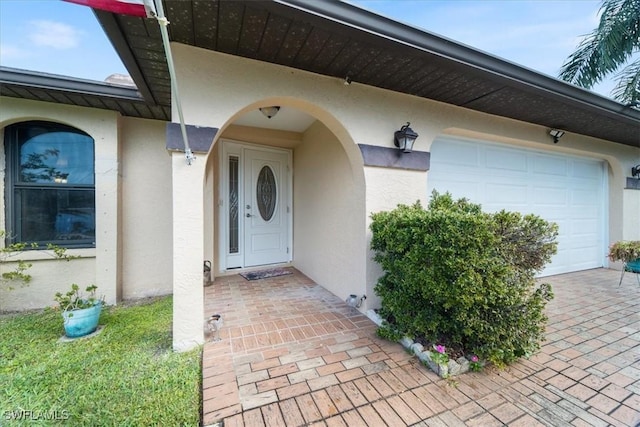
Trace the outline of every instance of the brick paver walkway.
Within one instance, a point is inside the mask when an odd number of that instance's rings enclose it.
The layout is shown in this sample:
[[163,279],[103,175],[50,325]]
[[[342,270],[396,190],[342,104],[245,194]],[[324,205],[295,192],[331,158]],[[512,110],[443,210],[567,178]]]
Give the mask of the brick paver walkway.
[[599,269],[544,278],[553,285],[555,298],[548,306],[549,323],[546,342],[540,352],[503,370],[488,369],[480,373],[469,373],[444,381],[424,367],[398,344],[378,339],[371,321],[296,270],[292,275],[250,282],[239,276],[219,278],[206,290],[205,314],[221,313],[224,320],[220,342],[207,342],[203,354],[203,425],[208,426],[223,421],[225,427],[238,426],[448,426],[637,426],[640,421],[640,289],[634,276],[628,273],[618,289],[619,272]]

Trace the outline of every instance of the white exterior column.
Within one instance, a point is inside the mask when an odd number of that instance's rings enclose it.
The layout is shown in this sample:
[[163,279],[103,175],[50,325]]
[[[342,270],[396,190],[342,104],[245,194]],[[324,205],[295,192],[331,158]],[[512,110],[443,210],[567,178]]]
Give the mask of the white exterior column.
[[186,351],[204,342],[204,296],[202,269],[203,261],[203,204],[204,174],[206,159],[202,156],[195,160],[191,165],[187,165],[184,152],[171,152],[172,160],[173,239],[173,348],[177,351]]

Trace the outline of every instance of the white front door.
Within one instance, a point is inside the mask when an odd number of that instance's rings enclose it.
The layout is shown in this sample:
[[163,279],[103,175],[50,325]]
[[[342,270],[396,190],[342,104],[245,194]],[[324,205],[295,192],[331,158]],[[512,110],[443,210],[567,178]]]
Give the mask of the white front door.
[[219,246],[225,253],[220,269],[238,268],[287,262],[291,260],[290,247],[290,220],[291,216],[290,197],[290,152],[282,150],[229,143],[225,143],[222,158],[222,191],[221,216],[224,229],[224,243]]
[[284,153],[244,149],[245,178],[244,195],[245,201],[244,210],[245,230],[244,234],[245,260],[245,267],[284,262],[288,259],[287,237],[288,223],[287,224],[288,213],[286,183],[288,155]]

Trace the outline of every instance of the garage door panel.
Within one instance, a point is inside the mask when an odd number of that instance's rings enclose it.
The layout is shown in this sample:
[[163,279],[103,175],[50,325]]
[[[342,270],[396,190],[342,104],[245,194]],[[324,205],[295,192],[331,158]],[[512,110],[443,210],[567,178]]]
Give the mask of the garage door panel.
[[602,173],[602,167],[600,162],[588,161],[575,160],[573,163],[573,170],[571,175],[574,177],[591,179],[595,181],[599,181],[601,177]]
[[[582,262],[576,261],[577,257],[573,256],[572,259],[574,267],[575,265],[575,270],[571,270],[574,271],[578,271],[592,269],[602,267],[597,265],[592,262],[587,262],[589,261]],[[557,274],[561,274],[565,272],[563,271],[558,271],[547,275]]]
[[599,213],[599,209],[596,207],[581,207],[579,208],[573,207],[567,212],[567,216],[575,221],[586,219],[592,220],[593,227],[597,227],[599,220],[597,217]]
[[591,247],[586,247],[584,248],[574,248],[568,251],[571,261],[577,269],[585,269],[596,268],[600,267],[597,263],[592,260],[598,255],[598,251]]
[[565,265],[569,262],[570,258],[569,251],[565,250],[559,250],[557,254],[553,256],[549,264],[545,269],[544,275],[560,274],[564,272],[560,266]]
[[478,167],[480,166],[478,149],[470,148],[464,144],[453,142],[442,147],[443,161],[456,166],[465,166]]
[[568,198],[568,193],[566,189],[559,188],[541,187],[535,187],[533,193],[533,203],[540,206],[557,206],[566,207]]
[[569,235],[570,233],[570,221],[565,220],[561,220],[550,218],[547,220],[553,222],[558,225],[558,240],[561,241],[565,241]]
[[533,170],[534,174],[562,176],[568,176],[568,161],[561,158],[554,157],[543,155],[533,155],[534,163],[534,168]]
[[486,194],[485,200],[490,203],[498,203],[507,205],[526,206],[527,204],[527,185],[503,184],[489,183],[485,186]]
[[[538,176],[530,176],[529,179],[530,185],[534,188],[546,189],[553,190],[558,190],[567,191],[567,187],[564,180],[553,176],[553,179],[544,179],[548,177]],[[520,180],[525,179],[525,177],[519,176],[518,179]]]
[[[447,189],[442,191],[436,189],[442,193],[446,191],[450,192],[455,198],[461,198],[466,197],[474,200],[479,198],[480,196],[481,187],[479,183],[471,184],[462,181],[456,180],[452,177],[448,182]],[[431,188],[429,192],[431,194]]]
[[593,246],[596,241],[594,239],[598,237],[600,229],[597,222],[590,220],[571,220],[571,242],[576,244],[577,246],[584,247],[588,245]]
[[602,162],[590,159],[505,146],[499,144],[442,138],[434,141],[431,151],[431,168],[428,174],[429,191],[435,189],[442,193],[448,191],[456,198],[465,197],[476,203],[480,203],[485,211],[494,212],[504,209],[524,213],[533,213],[559,225],[558,251],[542,275],[556,274],[604,266],[606,253],[604,234],[606,179]]
[[526,155],[513,150],[497,149],[486,149],[486,163],[487,168],[499,170],[506,170],[524,172],[528,171],[528,164]]
[[587,208],[593,208],[598,209],[601,204],[601,197],[599,193],[595,193],[591,191],[584,189],[579,189],[571,191],[571,202],[572,206],[575,206]]

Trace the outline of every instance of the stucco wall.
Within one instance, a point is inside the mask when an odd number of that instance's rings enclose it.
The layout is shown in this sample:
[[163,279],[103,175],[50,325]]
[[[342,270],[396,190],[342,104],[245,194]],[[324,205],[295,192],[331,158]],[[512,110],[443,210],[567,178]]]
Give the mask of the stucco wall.
[[[74,250],[67,253],[72,254],[84,251],[83,258],[67,261],[54,259],[45,252],[37,253],[29,253],[19,257],[33,264],[27,273],[32,276],[32,280],[25,285],[20,282],[3,284],[0,290],[0,311],[18,311],[34,309],[55,305],[54,296],[56,292],[67,293],[72,283],[78,284],[83,289],[90,284],[97,283],[95,271],[95,256],[87,256],[87,252],[95,252],[91,250]],[[100,295],[106,294],[105,287],[101,286],[98,290]],[[11,270],[11,264],[2,267],[3,272]],[[13,289],[9,290],[5,285],[10,285]]]
[[[640,190],[625,189],[623,193],[623,210],[622,214],[625,219],[622,234],[624,240],[640,240]],[[640,164],[640,159],[637,160]]]
[[165,122],[130,118],[121,118],[122,159],[122,267],[123,299],[128,299],[172,293],[172,234],[171,157],[165,147]]
[[206,162],[197,160],[190,165],[187,164],[183,153],[171,152],[172,187],[172,229],[173,309],[173,349],[180,351],[190,349],[204,341],[204,296],[202,274],[202,258],[204,251],[204,179]]
[[217,208],[216,200],[219,199],[217,183],[219,158],[218,145],[213,150],[211,155],[208,159],[206,168],[207,172],[205,176],[204,189],[204,248],[203,261],[207,260],[211,262],[211,278],[214,278],[215,265],[217,264],[217,249],[215,244],[216,240],[215,237],[218,233],[218,229],[216,225],[216,206]]
[[[39,252],[23,254],[21,258],[32,261],[34,265],[29,273],[34,277],[28,286],[5,292],[0,300],[0,310],[17,310],[43,307],[52,304],[55,291],[65,291],[72,282],[82,287],[95,282],[99,287],[99,293],[105,295],[108,303],[114,303],[118,300],[172,293],[172,228],[171,157],[165,148],[165,123],[157,121],[123,118],[114,112],[8,98],[1,98],[0,123],[3,128],[12,123],[28,120],[47,120],[71,125],[88,133],[95,141],[96,195],[96,248],[70,250],[69,254],[82,257],[68,262],[52,261],[50,256]],[[4,198],[2,198],[2,224],[4,228]],[[1,161],[3,173],[5,163]]]
[[353,172],[340,143],[332,133],[321,123],[315,122],[304,135],[303,141],[294,151],[294,265],[312,279],[344,300],[351,292],[360,296],[366,292],[363,262],[353,257],[364,257],[364,253],[359,254],[364,242],[363,232],[365,228],[365,207],[359,194],[362,190],[358,188],[353,176]]
[[[640,228],[636,210],[639,191],[623,190],[626,177],[640,155],[640,149],[568,133],[555,145],[545,127],[499,117],[441,103],[353,83],[345,87],[342,79],[323,76],[173,43],[172,47],[176,60],[180,91],[184,99],[183,106],[186,121],[191,124],[226,128],[245,112],[267,105],[278,105],[300,109],[313,116],[325,126],[340,144],[353,171],[355,196],[365,199],[364,217],[367,222],[371,212],[394,207],[398,203],[410,203],[418,199],[426,200],[428,173],[417,173],[394,169],[364,168],[357,144],[365,144],[392,147],[393,132],[408,121],[419,136],[413,149],[428,152],[433,141],[440,135],[457,135],[473,139],[500,142],[558,153],[576,154],[606,160],[609,170],[608,231],[609,241],[637,238]],[[337,248],[343,258],[365,263],[367,289],[369,293],[377,278],[377,267],[370,258],[366,239],[361,247]],[[296,225],[294,248],[303,233],[314,233]],[[365,224],[363,236],[370,236]],[[300,165],[294,160],[295,174]],[[301,209],[297,203],[293,210]],[[294,189],[298,185],[296,175]]]
[[[369,228],[371,221],[371,213],[392,210],[399,204],[411,205],[419,200],[424,208],[428,205],[427,186],[427,172],[371,167],[365,167],[365,173],[368,189],[367,205],[366,230],[367,242],[370,242],[372,233]],[[367,294],[371,297],[367,299],[368,307],[380,307],[380,300],[374,291],[375,284],[382,273],[380,266],[372,261],[367,264]],[[374,252],[369,249],[368,254],[369,261],[373,258]]]

